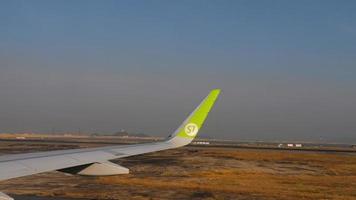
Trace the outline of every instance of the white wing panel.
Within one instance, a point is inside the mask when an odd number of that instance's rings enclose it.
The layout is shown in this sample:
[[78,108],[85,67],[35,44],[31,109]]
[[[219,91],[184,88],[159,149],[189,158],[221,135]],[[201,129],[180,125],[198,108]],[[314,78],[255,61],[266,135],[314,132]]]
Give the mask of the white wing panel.
[[[4,180],[12,178],[24,176],[39,173],[50,171],[87,164],[97,162],[103,160],[103,161],[114,158],[116,157],[114,155],[100,150],[98,151],[94,151],[87,149],[91,151],[85,152],[77,153],[75,149],[71,155],[68,151],[64,155],[52,155],[46,156],[43,154],[39,154],[39,157],[33,157],[33,154],[31,154],[31,158],[25,159],[27,158],[18,159],[9,161],[4,158],[5,161],[0,161],[0,180]],[[53,152],[49,153],[53,154]]]
[[38,171],[42,171],[50,169],[58,169],[58,167],[69,166],[70,166],[79,164],[82,163],[68,156],[64,155],[60,155],[58,156],[44,157],[28,159],[18,161],[18,162],[27,167],[33,170]]
[[16,177],[18,177],[33,174],[34,174],[34,170],[31,169],[27,167],[16,161],[10,161],[12,162],[1,163],[0,166],[0,180],[4,180]]
[[99,151],[95,151],[83,152],[79,153],[67,154],[67,156],[76,160],[82,163],[88,163],[105,161],[113,159],[114,159],[117,157],[113,154],[103,150]]
[[33,153],[16,155],[0,156],[0,180],[4,180],[33,174],[62,169],[82,165],[99,162],[102,162],[119,158],[135,155],[163,150],[173,148],[177,146],[177,139],[172,139],[172,140],[163,142],[140,144],[136,145],[118,146],[112,146],[99,148],[66,150],[55,151],[39,153]]

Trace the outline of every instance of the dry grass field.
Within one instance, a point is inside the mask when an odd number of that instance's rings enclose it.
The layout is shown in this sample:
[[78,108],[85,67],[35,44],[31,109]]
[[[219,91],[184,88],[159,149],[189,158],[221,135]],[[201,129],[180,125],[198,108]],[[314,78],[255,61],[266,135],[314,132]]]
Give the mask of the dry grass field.
[[[125,175],[102,177],[93,177],[71,176],[56,172],[47,173],[0,182],[0,190],[12,194],[25,194],[52,197],[63,197],[75,199],[133,199],[137,200],[200,199],[217,199],[266,200],[278,199],[283,200],[317,199],[356,200],[356,154],[291,151],[259,150],[224,148],[187,147],[179,149],[171,150],[126,158],[115,162],[131,169],[131,174]],[[65,146],[50,144],[37,145],[38,150],[68,148],[73,146]],[[1,152],[6,152],[7,147],[2,146]],[[36,151],[36,146],[32,146],[31,150]],[[27,148],[21,147],[22,151]]]

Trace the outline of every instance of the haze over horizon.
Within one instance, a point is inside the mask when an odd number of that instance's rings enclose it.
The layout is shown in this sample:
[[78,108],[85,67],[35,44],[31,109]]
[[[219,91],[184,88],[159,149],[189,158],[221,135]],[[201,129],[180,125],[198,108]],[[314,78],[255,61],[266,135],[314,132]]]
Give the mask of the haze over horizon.
[[154,136],[168,136],[213,88],[222,88],[221,96],[201,132],[202,136],[224,139],[251,140],[322,141],[356,143],[356,1],[335,1],[186,1],[0,1],[0,132],[19,132],[24,131],[49,132],[53,129],[65,131],[75,131],[79,128],[84,132],[115,132],[123,128],[131,132],[144,133]]

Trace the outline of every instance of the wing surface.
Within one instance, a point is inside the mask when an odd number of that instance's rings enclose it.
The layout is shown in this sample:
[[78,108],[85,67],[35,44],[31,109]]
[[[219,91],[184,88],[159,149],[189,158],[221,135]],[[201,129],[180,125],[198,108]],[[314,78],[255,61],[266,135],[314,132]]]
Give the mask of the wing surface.
[[45,172],[63,169],[78,166],[94,163],[100,163],[115,159],[136,155],[153,152],[180,147],[189,144],[196,136],[203,124],[209,112],[213,106],[220,92],[219,88],[210,92],[209,94],[200,104],[188,117],[176,131],[164,141],[152,143],[147,143],[131,145],[120,145],[94,148],[67,150],[61,150],[44,152],[8,155],[0,156],[0,180],[4,180]]

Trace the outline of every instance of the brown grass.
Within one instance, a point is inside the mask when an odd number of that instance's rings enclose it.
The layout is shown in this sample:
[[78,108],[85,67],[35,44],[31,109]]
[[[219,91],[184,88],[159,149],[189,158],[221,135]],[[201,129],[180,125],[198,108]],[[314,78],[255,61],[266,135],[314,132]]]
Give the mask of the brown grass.
[[[192,170],[184,177],[179,177],[178,173],[174,179],[170,177],[140,177],[130,176],[122,178],[114,177],[104,177],[97,179],[100,184],[111,184],[135,186],[141,186],[149,188],[154,188],[158,190],[179,190],[204,191],[214,193],[227,193],[239,195],[243,194],[250,195],[264,199],[339,199],[347,200],[356,199],[356,157],[349,155],[310,153],[297,153],[270,151],[244,151],[213,149],[215,150],[204,150],[197,153],[201,156],[229,159],[236,161],[250,163],[247,167],[237,168],[224,167],[220,169],[212,167],[212,168],[200,170]],[[279,173],[278,168],[274,168],[276,163],[280,165],[286,165],[299,173]],[[308,170],[310,167],[314,169],[313,174]],[[273,170],[264,170],[265,168]]]

